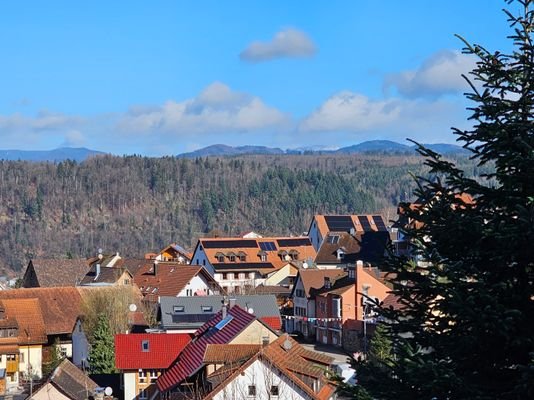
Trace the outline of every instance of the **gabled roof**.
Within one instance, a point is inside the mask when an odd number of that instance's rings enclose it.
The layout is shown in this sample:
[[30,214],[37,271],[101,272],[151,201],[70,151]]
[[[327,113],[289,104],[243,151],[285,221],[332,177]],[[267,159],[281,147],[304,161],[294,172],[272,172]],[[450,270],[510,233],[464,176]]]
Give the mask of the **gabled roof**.
[[[187,334],[117,334],[115,337],[115,364],[117,369],[124,370],[151,369],[167,369],[171,364],[191,340],[191,335]],[[144,342],[148,343],[148,350],[144,351],[142,346]]]
[[[194,277],[198,276],[202,277],[213,291],[220,293],[222,290],[219,285],[215,280],[202,266],[181,264],[176,262],[167,262],[159,261],[156,266],[154,274],[154,260],[146,260],[145,264],[140,268],[134,276],[134,281],[138,286],[143,294],[147,296],[178,296],[180,293]],[[207,295],[207,293],[196,293],[196,295]]]
[[[73,400],[84,400],[91,397],[98,385],[72,363],[66,359],[64,359],[53,372],[48,381],[50,383],[69,398]],[[46,390],[46,386],[43,386],[41,390]]]
[[85,259],[41,259],[36,259],[30,260],[23,278],[25,285],[27,285],[31,279],[29,275],[33,272],[38,283],[38,287],[56,287],[75,286],[89,270],[89,260]]
[[[235,271],[260,271],[263,275],[272,272],[284,266],[289,262],[279,255],[280,250],[288,251],[294,250],[293,254],[298,254],[298,260],[314,259],[316,254],[315,250],[307,236],[300,237],[281,237],[227,238],[200,238],[194,251],[196,253],[201,245],[209,261],[216,271],[226,272],[230,270]],[[237,254],[241,252],[246,255],[246,260],[241,262],[237,256],[235,263],[226,258],[224,262],[219,262],[216,256],[217,252],[227,255],[231,253]],[[260,254],[266,255],[266,260],[262,261]]]
[[93,264],[89,270],[80,282],[79,286],[94,285],[114,285],[123,275],[125,273],[131,277],[129,278],[133,278],[132,274],[125,268],[113,266],[114,267],[106,267],[100,266],[100,273],[97,272],[97,265]]
[[312,296],[316,296],[318,295],[325,296],[329,294],[338,295],[342,294],[356,284],[355,279],[350,277],[347,273],[343,274],[331,279],[329,289],[323,285],[320,289],[311,289]]
[[203,360],[204,363],[209,364],[220,364],[242,362],[248,360],[258,352],[262,347],[262,345],[254,344],[209,344],[206,349]]
[[[297,278],[297,282],[300,279],[302,282],[306,298],[309,297],[311,293],[311,289],[318,289],[323,287],[325,278],[326,276],[332,280],[339,276],[342,276],[346,273],[342,270],[338,269],[324,269],[326,270],[313,269],[303,270],[305,269],[299,271]],[[293,290],[294,290],[297,285],[296,283]]]
[[208,344],[227,344],[254,321],[256,317],[236,305],[229,310],[227,314],[227,323],[223,326],[216,327],[223,319],[222,312],[217,313],[214,317],[202,326],[196,333],[192,341],[182,352],[170,368],[162,375],[157,379],[157,386],[160,392],[165,392],[175,387],[188,378],[195,374],[202,366],[204,354]]
[[[164,329],[187,329],[198,328],[215,314],[221,310],[223,300],[224,296],[218,295],[210,295],[212,296],[174,297],[160,297],[161,322]],[[246,310],[252,311],[255,316],[274,330],[281,330],[281,320],[280,313],[275,295],[239,295],[230,297],[236,300],[236,304]],[[174,312],[174,306],[183,307],[183,311],[178,312]],[[211,311],[207,310],[211,307]]]
[[352,228],[356,234],[365,232],[386,230],[383,218],[379,215],[354,215],[350,214],[338,215],[328,214],[330,215],[316,214],[313,219],[310,226],[310,231],[314,222],[315,222],[323,240],[329,232],[350,232]]
[[81,312],[81,295],[77,288],[73,287],[56,287],[52,288],[26,288],[4,291],[0,291],[0,300],[11,299],[38,299],[47,334],[49,335],[71,333],[73,329],[77,319]]
[[[203,398],[210,399],[222,390],[240,374],[244,373],[248,367],[258,360],[264,360],[268,365],[287,377],[290,381],[311,398],[321,400],[331,398],[336,388],[324,375],[326,367],[330,366],[335,361],[331,357],[305,349],[297,342],[285,333],[266,347],[260,347],[254,356],[247,358],[231,358],[229,363],[217,362],[225,365],[207,377],[214,386],[213,390]],[[235,353],[244,355],[245,351],[241,345],[226,345],[226,349],[222,351],[222,356]],[[209,357],[205,357],[206,362],[210,362]],[[319,383],[317,388],[313,382]]]
[[[10,320],[15,319],[18,326],[18,337],[17,341],[19,345],[28,344],[40,344],[47,343],[47,338],[44,321],[38,299],[34,298],[28,299],[4,299],[0,301],[3,306],[7,315]],[[6,339],[12,339],[10,338],[0,338],[0,343],[5,343]]]
[[[325,238],[317,254],[315,261],[318,264],[323,264],[354,263],[359,260],[373,264],[377,263],[383,259],[386,247],[390,240],[390,235],[388,231],[372,231],[368,232],[358,232],[353,235],[347,232],[342,232],[328,233]],[[341,248],[344,253],[343,258],[337,259],[337,252]],[[329,240],[334,237],[337,236],[337,240]]]

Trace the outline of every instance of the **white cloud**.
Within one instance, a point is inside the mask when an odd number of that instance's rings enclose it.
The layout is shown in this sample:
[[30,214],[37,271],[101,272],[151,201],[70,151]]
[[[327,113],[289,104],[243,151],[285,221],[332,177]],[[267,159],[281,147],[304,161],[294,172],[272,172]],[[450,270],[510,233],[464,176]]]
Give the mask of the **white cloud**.
[[18,113],[9,115],[0,115],[0,133],[29,132],[46,131],[70,128],[81,123],[83,119],[77,116],[72,116],[60,113],[54,113],[46,111],[40,111],[36,116],[29,116]]
[[468,90],[468,86],[461,74],[468,74],[475,66],[475,58],[469,55],[463,54],[457,51],[443,50],[433,55],[423,62],[421,66],[415,70],[410,70],[388,75],[385,80],[385,88],[395,87],[401,95],[413,98],[421,96],[439,96],[445,94],[458,93]]
[[180,102],[169,101],[159,107],[137,107],[120,117],[117,125],[120,131],[127,133],[171,133],[177,135],[189,135],[219,133],[229,133],[263,131],[269,129],[276,130],[285,129],[292,124],[288,115],[272,107],[267,106],[260,98],[244,93],[233,91],[226,84],[215,82],[202,91],[197,97]]
[[280,58],[300,58],[313,56],[316,52],[316,46],[306,33],[292,28],[290,28],[277,32],[270,42],[266,42],[254,41],[247,48],[240,53],[240,59],[249,62],[260,62]]
[[82,132],[81,132],[77,130],[69,130],[65,135],[65,140],[63,144],[63,146],[68,147],[80,147],[85,146],[86,142],[86,139]]
[[389,99],[373,100],[361,94],[344,91],[330,97],[317,109],[301,121],[298,131],[305,132],[343,132],[358,136],[363,140],[376,137],[401,138],[407,137],[429,139],[443,137],[450,132],[450,127],[463,120],[463,107],[461,102],[438,100],[433,101],[395,98]]

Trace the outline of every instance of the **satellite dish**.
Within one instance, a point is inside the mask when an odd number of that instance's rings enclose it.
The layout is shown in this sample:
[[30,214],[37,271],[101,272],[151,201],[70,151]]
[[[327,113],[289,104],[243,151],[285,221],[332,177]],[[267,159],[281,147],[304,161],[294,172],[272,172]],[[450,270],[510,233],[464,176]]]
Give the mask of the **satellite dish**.
[[248,312],[249,314],[253,314],[254,313],[254,309],[252,308],[248,308]]
[[108,387],[105,388],[104,392],[106,396],[111,396],[113,392],[112,388],[108,386]]
[[136,312],[137,310],[137,308],[136,304],[130,304],[129,307],[130,312]]
[[306,269],[308,268],[308,263],[306,262],[305,261],[302,265],[303,268]]

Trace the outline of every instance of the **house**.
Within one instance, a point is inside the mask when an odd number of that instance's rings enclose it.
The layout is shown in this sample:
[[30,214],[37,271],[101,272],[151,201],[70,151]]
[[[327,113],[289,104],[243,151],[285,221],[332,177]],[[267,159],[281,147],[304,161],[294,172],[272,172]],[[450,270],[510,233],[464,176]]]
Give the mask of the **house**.
[[127,268],[118,266],[103,266],[97,262],[92,264],[89,270],[81,280],[78,286],[114,286],[133,285],[133,276]]
[[34,391],[32,398],[34,400],[84,400],[92,398],[97,398],[96,394],[98,391],[98,385],[92,380],[82,371],[65,358],[56,368],[44,384]]
[[262,238],[200,238],[197,244],[192,259],[192,263],[204,266],[227,293],[247,293],[250,289],[262,284],[269,275],[285,266],[291,261],[301,265],[312,262],[316,254],[315,250],[311,244],[308,237],[264,237]]
[[273,272],[268,275],[263,284],[265,286],[281,286],[289,288],[292,288],[296,277],[299,270],[299,266],[297,263],[289,262],[278,270]]
[[71,335],[72,339],[72,362],[75,366],[86,369],[89,365],[88,363],[88,359],[90,347],[88,339],[83,328],[82,319],[78,318],[76,322],[73,330]]
[[339,276],[343,275],[345,271],[338,269],[326,269],[322,270],[316,269],[301,269],[298,274],[291,295],[293,303],[293,318],[287,318],[285,328],[287,332],[300,332],[307,338],[313,338],[315,341],[315,324],[310,321],[310,318],[315,318],[316,309],[315,304],[315,297],[313,296],[312,289],[318,289],[323,286],[326,278],[333,280]]
[[133,278],[134,282],[139,288],[147,300],[157,301],[158,297],[163,296],[208,296],[221,293],[222,289],[212,276],[201,266],[195,265],[186,265],[175,262],[164,262],[156,260],[143,260],[145,261],[141,267],[136,270]]
[[319,269],[330,268],[343,268],[349,265],[353,265],[359,260],[372,265],[379,265],[385,254],[386,249],[390,242],[390,233],[386,230],[372,231],[363,232],[328,232],[318,251],[315,259],[315,263]]
[[195,394],[203,385],[206,375],[203,359],[208,344],[268,344],[276,340],[277,336],[274,331],[250,313],[239,306],[230,304],[228,310],[225,306],[196,332],[191,341],[174,362],[171,367],[158,378],[157,383],[158,390],[165,396],[169,395],[173,392],[178,392],[185,395]]
[[38,299],[1,299],[0,304],[0,368],[6,371],[6,389],[19,386],[23,380],[33,378],[41,379],[42,375],[42,362],[43,348],[48,342],[41,310]]
[[338,233],[345,232],[354,235],[358,233],[373,232],[388,232],[382,217],[379,215],[324,215],[318,214],[313,217],[308,232],[308,236],[315,250],[318,251],[330,233]]
[[44,324],[47,340],[46,347],[50,347],[58,340],[60,353],[66,357],[72,357],[72,333],[77,320],[81,313],[82,301],[82,297],[78,288],[72,287],[54,287],[50,288],[22,288],[14,290],[0,291],[0,301],[13,299],[15,303],[28,299],[37,299]]
[[131,400],[136,399],[141,400],[154,398],[157,393],[155,382],[162,372],[166,370],[191,340],[191,335],[185,334],[117,334],[115,338],[115,366],[122,373],[124,389],[124,400]]
[[330,357],[304,348],[288,335],[284,334],[267,346],[230,344],[226,345],[209,344],[204,355],[204,363],[207,367],[208,373],[206,379],[204,399],[222,400],[226,399],[267,398],[294,399],[334,399],[336,387],[326,376],[325,371],[329,369],[334,360]]
[[169,261],[176,262],[182,264],[191,264],[191,253],[187,252],[183,247],[175,243],[169,245],[160,251],[155,257],[156,260],[161,261]]
[[380,272],[375,268],[364,267],[362,262],[358,261],[355,267],[349,268],[346,273],[333,279],[325,278],[323,286],[318,289],[313,289],[311,294],[315,299],[316,311],[315,315],[316,337],[317,342],[343,347],[349,351],[361,349],[362,343],[357,339],[367,334],[366,330],[376,323],[375,316],[373,309],[375,305],[385,300],[391,290],[381,279]]
[[[160,297],[161,323],[161,329],[169,333],[181,332],[186,333],[194,333],[205,323],[221,310],[225,297],[213,295],[205,297]],[[255,316],[275,331],[281,330],[281,319],[276,297],[272,295],[241,295],[232,297],[232,301]]]
[[79,281],[83,278],[90,268],[90,261],[86,259],[34,259],[29,261],[28,265],[22,279],[22,283],[21,287],[26,288],[49,287],[63,287],[76,286]]

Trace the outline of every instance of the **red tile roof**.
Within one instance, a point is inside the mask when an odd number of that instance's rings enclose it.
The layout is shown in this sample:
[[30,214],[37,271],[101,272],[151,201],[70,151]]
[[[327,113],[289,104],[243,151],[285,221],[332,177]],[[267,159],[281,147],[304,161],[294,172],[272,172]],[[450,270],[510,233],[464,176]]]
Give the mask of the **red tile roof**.
[[259,319],[265,324],[268,325],[271,329],[276,330],[281,330],[282,326],[281,319],[279,316],[266,316]]
[[[117,334],[115,337],[115,364],[117,369],[124,370],[147,369],[166,369],[178,356],[191,340],[191,335],[187,334]],[[143,351],[142,347],[143,341],[148,341],[148,351]]]
[[[1,301],[2,304],[9,319],[16,319],[18,327],[18,345],[29,344],[42,344],[47,342],[47,337],[41,309],[39,303],[38,299],[6,299]],[[4,343],[11,338],[1,338],[0,343]]]
[[0,300],[9,299],[38,299],[47,334],[47,335],[71,333],[78,317],[81,313],[81,305],[82,299],[77,288],[73,287],[54,287],[50,288],[37,288],[19,289],[0,291]]
[[175,363],[162,375],[157,379],[157,385],[160,392],[165,392],[173,388],[189,377],[196,373],[203,366],[203,358],[208,344],[227,344],[254,321],[257,318],[237,305],[228,310],[228,315],[233,317],[221,330],[214,327],[223,319],[222,311],[218,313],[201,327],[196,333],[192,341],[182,352],[178,357]]
[[145,264],[137,270],[134,276],[134,281],[145,296],[153,297],[157,299],[158,296],[178,296],[181,292],[195,276],[202,276],[214,291],[220,291],[222,290],[218,284],[214,279],[202,266],[181,264],[176,262],[158,262],[156,266],[156,273],[154,274],[154,260],[146,260]]

